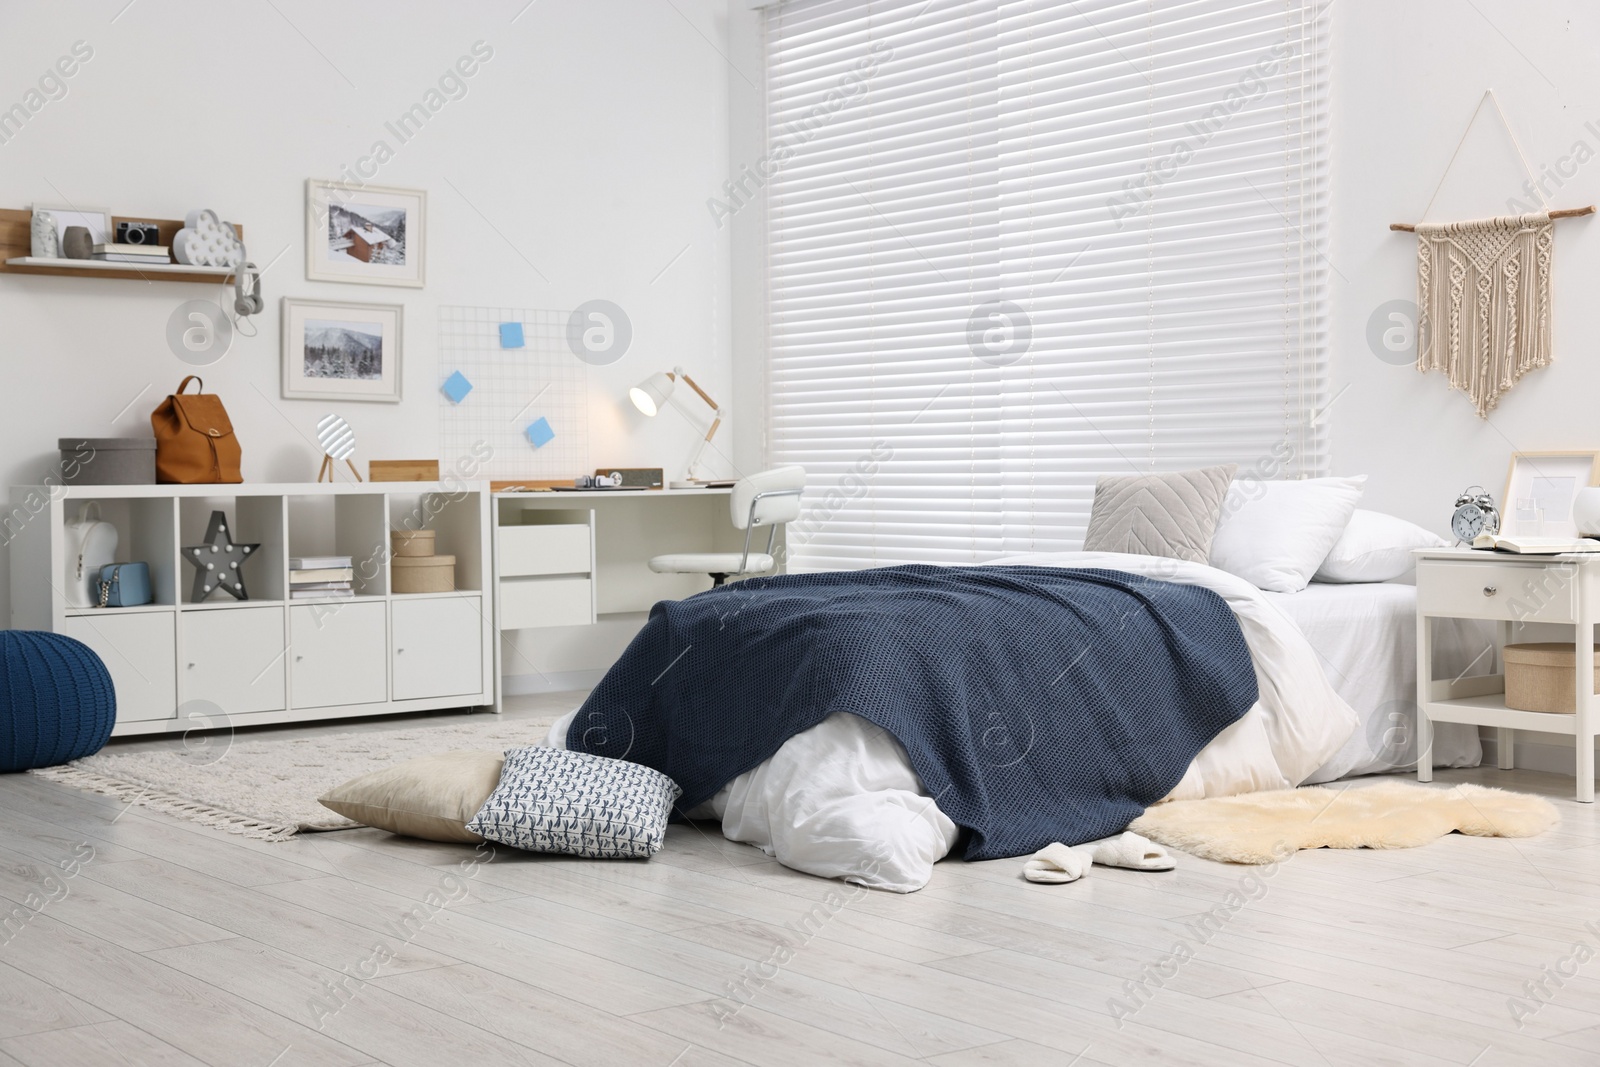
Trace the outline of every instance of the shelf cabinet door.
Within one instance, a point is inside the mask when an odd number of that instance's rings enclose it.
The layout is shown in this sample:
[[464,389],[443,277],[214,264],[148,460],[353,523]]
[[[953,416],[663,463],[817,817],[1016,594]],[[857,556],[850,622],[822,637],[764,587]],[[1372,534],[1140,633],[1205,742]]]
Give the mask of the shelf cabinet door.
[[280,711],[286,708],[286,681],[284,617],[282,607],[239,607],[213,610],[182,612],[180,625],[183,641],[183,653],[179,674],[183,701],[206,700],[228,715],[261,712]]
[[383,702],[387,697],[388,645],[384,602],[349,602],[290,607],[290,670],[292,707],[310,708]]
[[88,645],[103,661],[113,681],[117,703],[117,723],[175,719],[177,714],[175,618],[171,611],[144,612],[122,615],[109,608],[104,614],[66,618],[61,632]]
[[396,599],[392,605],[393,641],[393,685],[395,701],[483,693],[483,621],[481,596],[461,596],[413,600]]

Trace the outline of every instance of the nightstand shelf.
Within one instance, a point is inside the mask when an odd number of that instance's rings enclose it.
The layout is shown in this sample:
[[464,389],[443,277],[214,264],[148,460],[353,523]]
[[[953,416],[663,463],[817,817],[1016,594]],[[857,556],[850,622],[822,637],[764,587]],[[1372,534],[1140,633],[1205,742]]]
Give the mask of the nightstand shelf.
[[1571,735],[1576,734],[1576,715],[1524,711],[1507,708],[1503,692],[1493,694],[1441,701],[1430,701],[1426,706],[1429,717],[1434,720],[1510,729]]
[[[1595,555],[1519,556],[1461,548],[1419,550],[1417,571],[1418,683],[1418,781],[1432,781],[1433,722],[1451,722],[1497,729],[1500,769],[1513,769],[1515,731],[1574,736],[1577,801],[1594,802],[1594,739],[1600,720],[1600,697],[1593,692],[1595,630],[1600,608],[1600,561]],[[1431,620],[1435,618],[1470,618],[1497,621],[1497,654],[1502,654],[1514,622],[1534,622],[1573,626],[1576,646],[1575,714],[1532,712],[1506,707],[1503,674],[1454,679],[1434,679]]]

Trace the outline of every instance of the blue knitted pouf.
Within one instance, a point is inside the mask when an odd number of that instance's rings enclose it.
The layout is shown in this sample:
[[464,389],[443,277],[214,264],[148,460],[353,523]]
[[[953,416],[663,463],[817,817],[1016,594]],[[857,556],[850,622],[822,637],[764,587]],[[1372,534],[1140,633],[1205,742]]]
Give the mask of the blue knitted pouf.
[[48,632],[0,630],[0,772],[8,773],[60,764],[96,752],[106,744],[115,722],[116,698],[110,675],[99,657],[88,646],[72,638]]

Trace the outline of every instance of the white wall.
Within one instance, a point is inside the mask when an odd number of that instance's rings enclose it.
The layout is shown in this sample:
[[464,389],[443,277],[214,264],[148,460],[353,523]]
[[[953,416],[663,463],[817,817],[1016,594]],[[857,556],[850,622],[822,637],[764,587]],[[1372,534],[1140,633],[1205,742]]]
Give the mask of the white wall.
[[[462,4],[407,2],[222,4],[185,0],[97,3],[5,4],[0,54],[0,109],[19,101],[77,41],[94,55],[0,150],[0,207],[66,202],[169,218],[206,205],[245,226],[252,259],[272,263],[263,280],[268,309],[222,361],[202,371],[207,389],[224,397],[243,446],[246,481],[312,480],[317,464],[313,427],[330,404],[279,398],[279,302],[284,295],[406,305],[404,403],[340,405],[358,435],[360,458],[438,457],[437,318],[441,304],[569,309],[590,298],[612,299],[631,317],[635,338],[625,359],[590,372],[590,462],[681,467],[696,431],[674,412],[647,421],[625,402],[626,387],[653,371],[682,362],[718,399],[732,400],[728,240],[704,207],[727,175],[729,90],[725,0],[552,0]],[[148,413],[190,369],[167,349],[167,319],[179,302],[219,294],[213,286],[0,275],[0,323],[4,324],[0,474],[6,484],[36,482],[50,470],[57,437],[149,434]],[[428,285],[421,290],[307,282],[304,272],[304,185],[306,178],[337,178],[383,138],[396,152],[371,181],[430,192]],[[384,126],[417,101],[479,40],[494,53],[411,141],[402,145]],[[720,440],[732,448],[738,411]],[[711,465],[729,470],[732,458],[710,456]],[[8,597],[0,568],[0,610]]]
[[[1571,207],[1600,202],[1600,121],[1600,69],[1593,60],[1600,33],[1600,6],[1581,0],[1405,0],[1343,0],[1333,5],[1332,242],[1331,364],[1333,393],[1344,390],[1330,412],[1334,473],[1370,475],[1365,505],[1403,516],[1444,533],[1455,494],[1470,483],[1482,483],[1501,501],[1511,451],[1600,447],[1600,363],[1593,340],[1600,331],[1600,302],[1593,293],[1600,274],[1600,217],[1556,222],[1553,366],[1525,376],[1486,421],[1439,376],[1381,360],[1367,342],[1369,318],[1388,300],[1415,300],[1415,237],[1387,230],[1391,221],[1418,221],[1483,91],[1492,85],[1534,170],[1563,168],[1569,175],[1547,183],[1552,207]],[[1503,214],[1525,179],[1491,107],[1486,108],[1427,219],[1439,221]]]

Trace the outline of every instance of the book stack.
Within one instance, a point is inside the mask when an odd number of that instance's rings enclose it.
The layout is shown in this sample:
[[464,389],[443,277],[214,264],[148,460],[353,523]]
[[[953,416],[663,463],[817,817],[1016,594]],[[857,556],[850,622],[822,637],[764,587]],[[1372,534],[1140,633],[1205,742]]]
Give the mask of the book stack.
[[168,247],[162,246],[110,243],[92,245],[92,259],[110,262],[165,264],[172,262]]
[[351,556],[318,556],[314,557],[298,557],[290,559],[290,599],[353,599],[355,595],[353,588],[353,561]]

